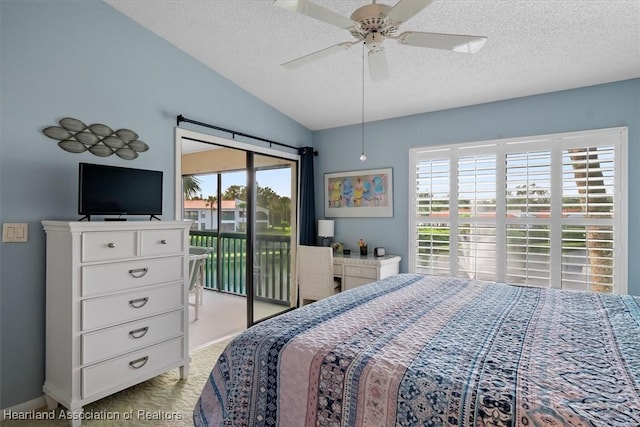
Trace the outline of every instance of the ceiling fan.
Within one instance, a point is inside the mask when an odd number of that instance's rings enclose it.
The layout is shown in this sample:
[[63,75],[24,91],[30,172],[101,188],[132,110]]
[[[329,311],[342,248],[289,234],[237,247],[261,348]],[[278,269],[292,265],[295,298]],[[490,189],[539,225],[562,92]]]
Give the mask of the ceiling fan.
[[323,7],[306,0],[274,0],[275,5],[348,30],[356,40],[344,42],[334,45],[281,64],[285,69],[293,69],[352,46],[361,42],[369,49],[368,56],[369,70],[372,80],[385,80],[389,74],[386,56],[382,44],[385,39],[393,39],[404,45],[446,50],[465,53],[476,53],[482,48],[486,41],[486,37],[479,36],[433,33],[409,31],[396,35],[399,26],[428,6],[434,0],[399,0],[393,7],[383,4],[377,4],[375,0],[370,4],[359,8],[353,12],[350,19]]

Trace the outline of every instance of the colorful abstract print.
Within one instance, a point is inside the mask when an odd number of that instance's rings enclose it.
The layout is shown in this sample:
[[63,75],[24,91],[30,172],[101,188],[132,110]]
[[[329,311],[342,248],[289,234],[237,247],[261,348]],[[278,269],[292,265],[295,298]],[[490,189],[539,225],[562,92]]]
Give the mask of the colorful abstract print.
[[327,198],[329,208],[346,208],[376,206],[389,206],[388,192],[389,184],[389,178],[387,174],[379,174],[369,175],[365,174],[360,176],[347,176],[328,179]]
[[540,426],[640,426],[640,297],[624,296],[521,287],[461,279],[402,274],[365,286],[359,287],[256,325],[234,339],[217,361],[194,410],[195,426]]

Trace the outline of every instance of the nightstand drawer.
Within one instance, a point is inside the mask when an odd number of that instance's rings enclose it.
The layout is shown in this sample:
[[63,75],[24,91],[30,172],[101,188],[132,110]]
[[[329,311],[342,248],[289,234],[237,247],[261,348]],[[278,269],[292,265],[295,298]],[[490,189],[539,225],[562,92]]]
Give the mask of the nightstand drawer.
[[129,258],[136,256],[136,247],[137,233],[134,231],[114,231],[110,232],[86,232],[82,234],[82,241],[81,256],[82,262],[100,261]]
[[142,256],[168,255],[169,254],[182,253],[184,249],[184,237],[183,230],[179,229],[171,229],[167,230],[146,230],[141,232],[142,240],[141,247],[142,245]]
[[82,267],[82,296],[84,297],[156,284],[165,283],[183,279],[183,256],[142,260],[85,266]]
[[349,276],[346,276],[343,285],[343,291],[345,291],[351,289],[370,283],[371,283],[375,280],[365,278]]
[[163,341],[183,334],[183,310],[151,317],[91,333],[82,335],[82,363],[86,365],[97,361],[106,359]]
[[373,279],[373,280],[377,279],[377,268],[373,267],[355,266],[345,265],[345,276],[351,276],[365,278]]
[[132,321],[164,312],[183,308],[183,297],[184,293],[183,282],[179,282],[172,285],[157,287],[126,293],[103,297],[82,300],[82,331],[115,325],[125,322]]
[[127,384],[134,385],[140,379],[171,364],[179,362],[183,357],[183,342],[182,337],[172,340],[137,351],[82,369],[82,395],[83,399],[95,394],[107,391],[112,388]]
[[334,276],[342,276],[343,272],[343,265],[337,264],[333,264],[333,272]]

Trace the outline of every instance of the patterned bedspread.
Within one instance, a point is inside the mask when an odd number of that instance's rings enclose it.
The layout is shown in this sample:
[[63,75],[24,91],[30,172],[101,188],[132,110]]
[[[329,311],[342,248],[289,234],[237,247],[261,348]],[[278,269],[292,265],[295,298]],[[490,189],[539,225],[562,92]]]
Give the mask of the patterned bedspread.
[[248,329],[232,341],[215,365],[194,410],[194,425],[272,426],[441,426],[640,426],[640,297],[622,296],[521,287],[460,279],[401,274],[306,306]]

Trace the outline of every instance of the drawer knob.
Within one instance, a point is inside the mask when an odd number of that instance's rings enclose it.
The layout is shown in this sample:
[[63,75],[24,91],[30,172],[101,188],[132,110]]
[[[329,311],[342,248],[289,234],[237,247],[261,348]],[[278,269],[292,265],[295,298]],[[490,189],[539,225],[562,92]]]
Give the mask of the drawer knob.
[[147,362],[149,358],[149,356],[145,356],[143,357],[129,362],[129,364],[132,368],[137,369],[142,368]]
[[130,331],[129,334],[132,338],[137,339],[144,337],[147,333],[149,329],[149,327],[144,327],[134,330]]
[[161,244],[166,245],[168,243],[166,239],[162,239],[160,242]]
[[143,307],[147,303],[149,299],[148,297],[143,297],[145,298],[140,298],[132,300],[129,301],[129,305],[130,305],[134,308],[139,308]]
[[111,242],[106,245],[110,248],[114,248],[116,247],[115,243]]
[[148,268],[140,268],[136,269],[133,269],[129,270],[129,275],[135,278],[140,278],[144,276],[145,276],[148,271]]

